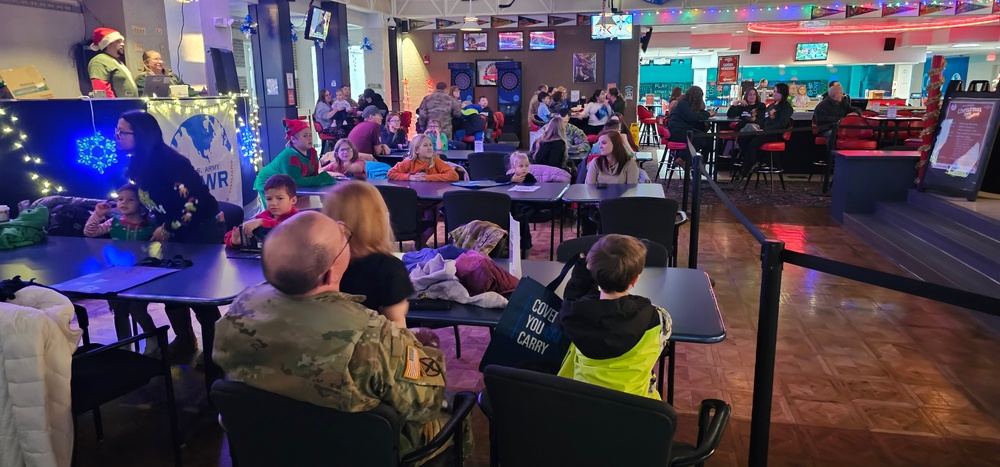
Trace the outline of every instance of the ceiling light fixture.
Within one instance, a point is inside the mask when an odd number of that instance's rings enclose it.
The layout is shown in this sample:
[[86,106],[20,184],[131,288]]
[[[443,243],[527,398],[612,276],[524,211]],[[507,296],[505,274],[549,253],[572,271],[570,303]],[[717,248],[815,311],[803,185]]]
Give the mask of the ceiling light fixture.
[[462,31],[471,32],[475,32],[482,31],[482,27],[478,24],[478,18],[472,14],[472,0],[465,0],[469,2],[468,15],[464,18],[464,22],[460,29]]
[[951,45],[952,48],[970,48],[979,47],[982,45],[979,43],[956,43]]

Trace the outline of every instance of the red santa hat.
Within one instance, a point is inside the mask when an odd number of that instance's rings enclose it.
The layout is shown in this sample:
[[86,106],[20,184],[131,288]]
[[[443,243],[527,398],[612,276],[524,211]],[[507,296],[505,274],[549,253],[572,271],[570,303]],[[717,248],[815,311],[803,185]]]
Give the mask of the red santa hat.
[[94,30],[92,44],[89,46],[92,51],[102,51],[112,43],[119,40],[124,40],[124,37],[117,31],[111,28],[98,28]]
[[286,139],[290,140],[292,136],[296,135],[298,133],[303,130],[308,128],[308,123],[302,120],[283,119],[283,124],[286,130]]

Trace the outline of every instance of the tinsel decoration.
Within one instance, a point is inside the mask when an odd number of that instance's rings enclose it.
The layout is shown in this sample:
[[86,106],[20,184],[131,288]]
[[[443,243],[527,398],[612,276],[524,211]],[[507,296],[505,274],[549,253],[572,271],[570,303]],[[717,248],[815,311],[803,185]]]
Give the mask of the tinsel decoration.
[[933,138],[938,126],[938,120],[941,111],[942,95],[941,89],[944,82],[943,72],[946,61],[943,56],[935,55],[932,59],[931,69],[928,73],[929,83],[927,88],[928,94],[926,104],[926,112],[923,118],[923,129],[921,133],[922,144],[918,150],[921,155],[917,166],[918,170],[917,183],[919,184],[932,150]]
[[368,37],[364,37],[361,46],[360,46],[362,51],[372,51],[373,49],[372,44]]
[[241,24],[240,30],[248,40],[252,36],[257,34],[257,30],[258,24],[255,22],[253,22],[251,17],[248,13]]
[[291,34],[291,38],[292,42],[296,42],[298,39],[297,34],[295,30],[294,24],[290,23],[289,23]]

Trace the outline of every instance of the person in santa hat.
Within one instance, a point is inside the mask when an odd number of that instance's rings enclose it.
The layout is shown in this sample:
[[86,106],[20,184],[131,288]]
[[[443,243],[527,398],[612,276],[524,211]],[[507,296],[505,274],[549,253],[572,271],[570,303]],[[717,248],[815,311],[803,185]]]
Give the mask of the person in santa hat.
[[306,187],[331,185],[336,182],[332,175],[320,167],[319,158],[315,149],[310,129],[306,121],[295,119],[283,119],[282,123],[286,130],[287,147],[272,159],[270,163],[259,171],[254,184],[254,189],[258,192],[262,205],[264,201],[264,186],[270,177],[277,174],[283,174],[291,176],[295,180],[297,187]]
[[109,98],[118,97],[139,97],[138,89],[131,73],[123,63],[124,51],[124,37],[116,30],[109,28],[97,28],[94,32],[90,50],[101,52],[89,61],[88,71],[94,91],[104,91]]

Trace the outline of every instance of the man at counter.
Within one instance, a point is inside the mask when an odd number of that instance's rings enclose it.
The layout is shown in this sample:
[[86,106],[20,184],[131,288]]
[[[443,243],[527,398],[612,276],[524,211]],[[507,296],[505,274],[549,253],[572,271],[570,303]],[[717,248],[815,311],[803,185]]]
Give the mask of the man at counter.
[[129,70],[121,61],[124,54],[124,37],[116,30],[109,28],[96,28],[93,34],[92,44],[89,46],[91,50],[100,52],[88,63],[88,72],[94,91],[103,91],[108,98],[121,97],[138,97],[139,93],[135,82]]
[[[829,89],[824,99],[818,104],[814,110],[813,120],[814,124],[819,125],[835,124],[849,114],[862,115],[862,110],[850,106],[850,101],[844,98],[844,91],[840,84],[834,84]],[[819,134],[826,138],[828,152],[835,149],[836,139],[832,128]]]

